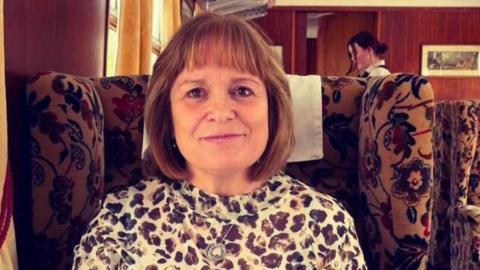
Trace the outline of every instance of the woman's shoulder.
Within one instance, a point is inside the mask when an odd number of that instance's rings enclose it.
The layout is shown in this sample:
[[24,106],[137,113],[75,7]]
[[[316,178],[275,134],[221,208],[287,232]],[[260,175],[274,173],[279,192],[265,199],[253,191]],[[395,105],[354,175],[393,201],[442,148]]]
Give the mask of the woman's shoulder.
[[387,67],[378,67],[374,69],[373,69],[369,75],[369,77],[375,77],[382,76],[386,76],[391,74]]
[[292,178],[288,176],[284,176],[286,180],[291,182],[290,189],[290,206],[295,205],[298,209],[303,208],[304,213],[307,213],[307,216],[318,221],[326,220],[328,216],[337,220],[339,219],[334,216],[341,217],[345,217],[350,218],[350,215],[340,202],[332,196],[317,191],[311,187],[297,179]]
[[131,201],[137,200],[146,196],[156,196],[160,195],[164,196],[171,192],[172,184],[173,181],[164,179],[156,178],[147,179],[141,180],[135,184],[115,189],[107,194],[105,198],[105,202],[118,202],[125,203]]

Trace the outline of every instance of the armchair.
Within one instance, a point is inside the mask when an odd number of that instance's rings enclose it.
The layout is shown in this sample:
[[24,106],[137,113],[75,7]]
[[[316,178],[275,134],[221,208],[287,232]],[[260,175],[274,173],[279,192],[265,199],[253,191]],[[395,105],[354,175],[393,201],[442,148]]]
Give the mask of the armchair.
[[369,269],[426,269],[430,230],[433,159],[432,129],[433,125],[433,90],[426,79],[412,74],[393,74],[388,76],[365,79],[341,77],[327,77],[322,79],[323,94],[324,160],[288,164],[287,172],[307,182],[318,190],[332,195],[342,201],[354,218]]
[[73,248],[79,241],[94,213],[100,205],[100,201],[106,193],[123,186],[134,183],[142,178],[141,153],[142,144],[144,92],[148,76],[119,77],[92,79],[51,72],[37,75],[27,84],[27,99],[30,122],[30,145],[31,179],[33,206],[32,229],[34,234],[32,257],[23,259],[36,260],[37,269],[71,269]]
[[446,101],[436,104],[435,109],[436,116],[434,134],[435,153],[434,157],[435,165],[434,176],[435,182],[432,228],[432,246],[430,254],[430,263],[433,269],[480,269],[480,128],[480,100],[460,100],[458,101]]
[[[409,74],[394,74],[389,76],[367,79],[343,77],[322,77],[323,92],[324,160],[288,164],[286,171],[321,191],[332,195],[344,203],[354,218],[370,269],[425,269],[429,241],[432,156],[432,132],[433,98],[431,86],[424,78]],[[39,269],[71,269],[73,249],[105,194],[117,188],[134,183],[143,177],[140,161],[143,126],[143,109],[147,76],[123,76],[92,79],[51,72],[37,75],[27,84],[27,98],[30,117],[31,147],[30,155],[32,179],[34,252]]]

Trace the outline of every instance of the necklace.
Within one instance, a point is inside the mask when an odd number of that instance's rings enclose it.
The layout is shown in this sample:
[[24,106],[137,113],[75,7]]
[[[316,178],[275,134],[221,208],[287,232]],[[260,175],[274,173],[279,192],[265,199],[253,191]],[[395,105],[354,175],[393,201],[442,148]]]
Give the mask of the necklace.
[[222,238],[219,242],[209,244],[207,247],[206,252],[206,257],[210,260],[217,262],[223,260],[226,254],[226,247],[224,243],[223,243],[226,237],[229,233],[233,226],[233,224],[231,224]]

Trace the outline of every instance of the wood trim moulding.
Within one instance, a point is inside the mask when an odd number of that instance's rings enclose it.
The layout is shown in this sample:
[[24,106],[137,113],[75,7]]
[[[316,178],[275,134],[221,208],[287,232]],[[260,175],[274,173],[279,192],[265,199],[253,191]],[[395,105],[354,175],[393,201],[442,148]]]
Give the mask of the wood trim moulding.
[[111,18],[109,10],[110,10],[110,0],[106,0],[105,21],[105,25],[106,25],[104,33],[104,50],[103,65],[102,76],[106,76],[107,72],[108,54],[108,36],[109,30],[113,23],[114,23],[115,27],[117,26],[117,20],[116,16],[114,19],[115,19],[113,22],[113,18]]
[[292,74],[307,75],[307,63],[306,65],[307,55],[307,12],[294,12],[294,16],[292,16],[292,30],[294,33],[292,36],[292,50],[291,54],[292,56]]
[[383,12],[379,11],[377,11],[376,14],[376,23],[375,27],[376,35],[379,40],[382,40],[381,32],[382,28],[381,25],[382,27]]
[[295,64],[296,55],[295,50],[296,52],[296,41],[297,37],[296,28],[296,12],[294,11],[292,12],[291,21],[291,34],[292,32],[291,46],[290,59],[291,63],[290,67],[291,71],[289,71],[293,74],[296,74],[296,62]]

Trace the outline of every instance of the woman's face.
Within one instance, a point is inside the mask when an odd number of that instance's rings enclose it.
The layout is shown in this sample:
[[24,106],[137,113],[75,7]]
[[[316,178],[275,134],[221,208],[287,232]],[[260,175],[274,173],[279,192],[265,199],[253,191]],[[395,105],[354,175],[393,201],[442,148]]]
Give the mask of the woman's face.
[[360,71],[365,69],[372,64],[372,61],[370,56],[371,48],[369,47],[365,49],[360,46],[356,43],[354,43],[355,50],[351,46],[351,44],[348,48],[351,57],[351,61],[356,64],[356,68]]
[[178,147],[186,161],[189,170],[195,178],[195,174],[220,174],[225,175],[243,173],[247,174],[249,167],[256,162],[264,151],[268,138],[268,105],[267,92],[264,82],[259,78],[247,73],[243,73],[231,68],[221,67],[214,64],[208,64],[200,68],[186,69],[181,72],[174,82],[170,95],[175,139]]

